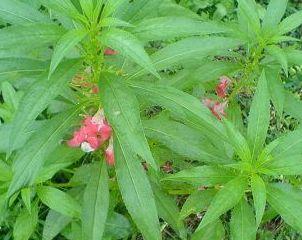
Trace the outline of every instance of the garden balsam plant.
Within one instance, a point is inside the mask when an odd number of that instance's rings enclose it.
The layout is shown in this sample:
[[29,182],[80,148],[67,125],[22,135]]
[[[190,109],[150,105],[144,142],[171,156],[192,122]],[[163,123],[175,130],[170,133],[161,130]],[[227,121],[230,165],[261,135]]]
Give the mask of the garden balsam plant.
[[224,234],[224,230],[219,219],[220,216],[231,210],[230,227],[231,239],[256,239],[257,229],[261,223],[265,210],[270,206],[282,217],[285,222],[301,233],[301,222],[300,217],[302,213],[301,202],[301,190],[291,185],[289,181],[279,176],[301,176],[301,129],[290,132],[266,145],[265,142],[270,120],[270,102],[268,84],[265,71],[263,71],[259,80],[256,92],[250,110],[247,129],[242,132],[238,129],[226,118],[222,119],[226,134],[225,142],[232,150],[228,151],[232,157],[227,156],[229,163],[223,164],[209,164],[181,171],[163,180],[168,181],[185,182],[194,186],[202,187],[188,198],[183,207],[181,215],[185,217],[194,212],[208,208],[200,224],[191,239],[203,239],[205,232],[214,236],[212,239],[220,239]]
[[[153,76],[159,80],[163,79],[159,72],[181,64],[191,56],[186,51],[189,47],[196,55],[223,52],[237,45],[237,40],[217,36],[211,39],[202,35],[224,33],[224,28],[211,21],[201,21],[197,15],[171,1],[141,0],[130,2],[126,0],[86,1],[69,0],[59,1],[5,1],[0,2],[0,15],[2,26],[0,33],[2,96],[4,102],[1,106],[1,137],[6,140],[1,143],[1,234],[8,239],[53,239],[60,234],[68,239],[120,239],[131,235],[142,234],[145,239],[161,239],[161,231],[159,217],[168,223],[180,237],[185,238],[187,232],[178,217],[178,209],[173,199],[162,191],[158,183],[158,164],[153,157],[147,142],[140,117],[139,103],[135,95],[135,88],[125,82],[137,83],[136,78],[147,78]],[[164,41],[160,51],[148,43],[153,41]],[[203,112],[211,122],[212,117],[205,108]],[[144,45],[152,54],[152,58],[147,54]],[[125,217],[127,210],[131,217]],[[205,42],[209,46],[204,49]]]
[[[302,53],[289,43],[297,40],[285,35],[302,24],[301,11],[282,20],[287,4],[285,0],[271,0],[264,17],[260,19],[255,1],[238,0],[238,21],[226,22],[203,21],[196,14],[170,0],[49,0],[33,0],[28,2],[19,0],[2,0],[0,4],[0,62],[1,96],[0,157],[1,185],[0,196],[1,236],[5,239],[54,239],[58,236],[67,239],[117,239],[142,237],[147,240],[159,240],[172,230],[181,239],[187,239],[187,232],[183,220],[192,209],[199,211],[210,205],[192,239],[222,239],[224,228],[218,217],[232,208],[231,233],[234,239],[254,239],[267,203],[282,216],[285,221],[299,231],[299,192],[279,175],[299,175],[299,168],[290,164],[299,162],[299,129],[264,146],[269,122],[271,100],[280,117],[286,112],[299,120],[300,112],[293,105],[300,107],[300,102],[284,90],[281,79],[287,78],[287,68],[301,64]],[[193,192],[180,212],[171,191],[188,194],[195,190],[190,186],[177,183],[189,169],[162,180],[161,164],[165,154],[159,154],[150,142],[161,143],[183,157],[178,163],[181,171],[189,160],[207,164],[189,171],[189,178],[197,174],[194,181],[203,191]],[[255,85],[258,85],[250,113],[247,134],[241,121],[237,97],[246,94],[250,97]],[[211,94],[212,87],[220,77],[215,95]],[[151,109],[159,109],[160,115],[146,114]],[[206,93],[199,99],[193,96],[199,90]],[[169,160],[173,159],[173,153],[165,148]],[[253,201],[255,208],[255,216],[250,206]],[[291,46],[283,48],[284,42]],[[163,168],[169,170],[167,163]]]

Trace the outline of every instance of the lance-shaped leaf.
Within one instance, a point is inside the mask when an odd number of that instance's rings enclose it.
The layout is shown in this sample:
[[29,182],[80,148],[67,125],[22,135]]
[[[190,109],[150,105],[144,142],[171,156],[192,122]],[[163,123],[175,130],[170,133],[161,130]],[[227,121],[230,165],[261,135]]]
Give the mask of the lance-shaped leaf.
[[179,216],[179,211],[178,207],[174,198],[170,196],[161,189],[159,185],[158,185],[154,183],[151,184],[155,199],[156,205],[158,212],[159,216],[167,222],[178,234],[182,239],[187,239],[187,235],[186,230],[182,221]]
[[284,71],[287,77],[288,75],[288,61],[286,53],[283,49],[277,46],[273,45],[269,46],[267,46],[266,49],[271,56],[280,64]]
[[81,0],[79,1],[82,9],[85,14],[90,20],[91,22],[93,19],[94,3],[96,1],[92,0]]
[[20,73],[24,74],[29,73],[38,73],[36,74],[43,73],[47,68],[47,63],[42,61],[32,59],[22,58],[6,58],[4,59],[0,59],[0,79],[5,77],[9,74]]
[[30,213],[26,208],[22,209],[18,216],[14,225],[13,235],[15,240],[28,240],[33,234],[34,233],[38,223],[38,214],[39,210],[37,205],[35,204]]
[[267,149],[271,149],[271,153],[274,159],[285,159],[290,156],[301,155],[302,153],[302,140],[301,136],[302,132],[302,129],[298,129],[285,135],[277,139],[271,143],[267,146]]
[[267,162],[262,165],[263,169],[263,170],[266,174],[273,175],[298,175],[302,175],[302,155],[300,154],[298,155],[293,155],[285,156],[277,158],[274,158]]
[[79,13],[77,9],[70,0],[50,0],[52,1],[46,0],[39,0],[40,3],[51,10],[53,10],[63,15],[68,16],[74,19],[79,20],[85,21],[85,18]]
[[215,240],[219,240],[224,239],[225,235],[225,230],[223,225],[219,219],[218,221],[214,222],[210,225],[208,225],[199,231],[195,232],[192,236],[191,239],[194,240],[210,240],[208,239]]
[[229,121],[226,119],[224,119],[224,125],[227,133],[228,139],[227,137],[227,142],[229,142],[234,149],[235,151],[241,159],[242,161],[249,162],[251,161],[251,154],[250,149],[246,140],[242,135],[239,130],[237,130],[233,124]]
[[253,175],[251,179],[251,187],[253,196],[255,212],[256,216],[256,226],[258,227],[260,224],[265,210],[266,204],[266,189],[265,184],[263,180],[260,176],[256,175]]
[[279,66],[275,68],[266,68],[265,71],[270,94],[270,98],[277,112],[280,118],[283,114],[284,107],[285,103],[285,91],[282,80],[281,79]]
[[81,213],[81,205],[70,195],[56,188],[47,186],[42,186],[37,188],[37,193],[41,201],[47,206],[51,209],[56,211],[57,212],[70,217],[75,217],[79,218]]
[[20,2],[22,1],[12,0],[1,0],[0,5],[0,19],[12,24],[16,24],[23,25],[28,23],[37,22],[50,22],[50,20],[47,16],[43,14],[33,7],[31,5]]
[[116,172],[120,190],[124,201],[127,208],[134,221],[146,240],[157,240],[161,239],[160,235],[158,217],[154,198],[150,184],[138,157],[135,153],[131,151],[129,146],[121,143],[118,134],[114,138],[114,150],[116,161]]
[[150,164],[153,168],[157,169],[156,163],[150,151],[144,132],[143,126],[140,117],[139,109],[139,105],[137,100],[135,96],[125,83],[121,79],[116,76],[112,74],[105,74],[101,76],[100,85],[100,94],[104,108],[105,113],[108,120],[123,145],[126,144],[130,147],[132,151],[140,156]]
[[[193,63],[196,64],[196,62],[205,57],[209,55],[214,55],[227,54],[228,50],[239,46],[242,42],[236,39],[221,37],[212,36],[210,37],[192,37],[181,40],[171,44],[154,53],[151,57],[152,62],[155,67],[158,71],[174,65],[181,65]],[[129,79],[136,78],[146,73],[146,69],[138,68],[133,71],[129,77]]]
[[162,106],[168,110],[176,119],[180,119],[190,126],[194,128],[198,129],[208,136],[216,140],[225,138],[225,134],[222,125],[216,118],[212,116],[211,112],[196,98],[188,94],[171,87],[160,85],[147,83],[129,82],[129,86],[134,89],[135,92],[149,102]]
[[216,195],[217,191],[218,190],[212,189],[208,189],[204,190],[198,190],[190,195],[187,199],[182,208],[180,213],[180,217],[183,219],[187,217],[192,214],[196,214],[206,209],[210,204],[214,196]]
[[252,33],[253,34],[258,33],[260,30],[260,21],[258,13],[257,6],[255,0],[237,0],[238,4],[238,19],[241,26],[242,27],[247,31],[251,31]]
[[155,68],[152,63],[150,58],[144,49],[142,44],[135,36],[128,32],[114,28],[112,28],[106,32],[102,33],[100,37],[100,41],[102,44],[118,51],[126,57],[129,58],[152,74],[160,78]]
[[238,204],[238,203],[242,198],[244,194],[245,190],[247,186],[247,181],[245,177],[238,177],[230,181],[217,193],[212,201],[212,202],[207,211],[196,231],[198,231],[217,220],[220,216]]
[[278,29],[278,33],[282,35],[293,30],[298,27],[302,24],[302,11],[299,11],[295,13],[286,18],[279,24]]
[[164,119],[158,119],[145,121],[143,123],[147,137],[158,141],[162,144],[169,148],[180,155],[188,158],[189,159],[212,163],[214,162],[219,163],[232,163],[232,160],[227,156],[222,154],[206,140],[202,134],[194,129],[182,124],[175,121],[171,121]]
[[43,232],[43,240],[53,240],[68,224],[72,221],[72,217],[67,216],[57,212],[53,210],[50,210],[47,215],[44,223]]
[[267,10],[262,23],[263,28],[265,28],[271,30],[273,30],[269,28],[275,28],[281,20],[283,16],[285,13],[288,1],[289,0],[271,0],[267,8]]
[[166,181],[185,182],[193,185],[200,186],[213,186],[217,184],[224,184],[228,182],[236,177],[236,175],[233,171],[215,166],[199,166],[201,167],[196,167],[184,170],[181,171],[177,173],[167,177],[162,180]]
[[268,202],[273,208],[273,209],[279,213],[285,222],[298,231],[302,233],[302,210],[301,206],[302,198],[302,194],[301,190],[295,188],[288,184],[275,183],[277,184],[271,184],[267,185],[267,198]]
[[142,20],[131,32],[139,38],[145,41],[158,40],[162,40],[171,39],[177,37],[185,37],[197,35],[204,35],[216,33],[222,33],[227,30],[217,23],[213,22],[208,22],[200,21],[195,19],[180,17],[160,17],[158,18],[154,18]]
[[62,88],[67,82],[71,80],[78,70],[80,66],[78,60],[73,60],[64,63],[57,70],[55,74],[49,79],[36,82],[30,87],[24,95],[19,106],[18,110],[12,123],[12,128],[9,138],[9,146],[10,152],[15,148],[16,144],[17,138],[25,132],[28,127],[45,108],[49,105],[50,101],[59,95]]
[[80,107],[75,107],[75,108],[59,115],[55,117],[51,120],[47,122],[41,130],[41,132],[36,132],[18,153],[14,159],[13,166],[13,178],[8,191],[7,195],[9,197],[21,188],[27,185],[32,184],[37,176],[43,165],[46,159],[54,150],[59,144],[65,134],[69,129],[69,128],[77,119],[78,115],[80,111]]
[[251,151],[252,158],[255,159],[257,158],[259,153],[262,149],[265,142],[269,125],[270,117],[270,100],[267,81],[266,79],[265,72],[263,71],[259,80],[256,91],[251,107],[248,120],[248,126],[247,137],[248,141]]
[[52,44],[56,42],[64,33],[64,29],[55,24],[37,23],[32,23],[24,26],[11,26],[0,30],[0,50],[14,51],[16,49],[30,49],[34,46],[36,48],[43,47],[47,47]]
[[69,31],[64,35],[62,37],[58,42],[54,50],[50,66],[49,74],[49,78],[51,76],[67,53],[71,50],[79,43],[84,39],[88,32],[84,29],[74,29]]
[[[97,162],[93,169],[90,179],[84,193],[82,213],[82,235],[83,239],[87,239],[96,240],[101,239],[104,233],[107,216],[108,212],[109,204],[109,199],[108,176],[106,163],[104,160],[102,163]],[[101,164],[101,168],[99,165]]]
[[256,240],[256,228],[255,219],[253,211],[251,207],[245,199],[243,198],[233,210],[232,212],[232,216],[230,224],[231,231],[231,235],[233,240]]

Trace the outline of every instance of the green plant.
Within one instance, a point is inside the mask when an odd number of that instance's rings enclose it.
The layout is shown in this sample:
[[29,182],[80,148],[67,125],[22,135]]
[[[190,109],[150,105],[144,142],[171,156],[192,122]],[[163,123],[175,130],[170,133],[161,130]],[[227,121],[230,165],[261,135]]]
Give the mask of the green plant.
[[[30,1],[2,0],[0,4],[0,62],[1,99],[0,112],[1,121],[0,130],[0,236],[4,239],[115,239],[140,238],[155,240],[168,237],[186,239],[191,230],[185,228],[184,218],[210,206],[192,239],[223,239],[225,226],[217,218],[232,208],[230,231],[233,239],[255,239],[256,229],[261,222],[266,202],[282,216],[285,221],[299,231],[300,193],[292,186],[294,179],[282,175],[300,175],[299,163],[301,143],[299,129],[275,139],[282,134],[280,125],[285,121],[285,114],[301,121],[301,102],[290,92],[284,89],[283,80],[289,76],[288,71],[301,65],[302,56],[297,38],[286,35],[302,24],[302,16],[300,11],[282,20],[287,4],[286,0],[272,0],[263,16],[258,14],[259,8],[253,0],[238,0],[237,18],[213,13],[219,8],[219,1],[211,1],[210,14],[216,21],[204,20],[197,14],[170,0],[63,0],[34,0]],[[267,138],[271,113],[276,111],[277,133]],[[174,195],[191,194],[180,212]],[[246,132],[246,113],[252,100]],[[169,177],[165,173],[174,171],[174,167],[181,171]],[[213,89],[221,77],[215,96]],[[255,217],[251,206],[252,198],[255,206]],[[290,149],[287,144],[298,140]],[[196,191],[196,186],[202,187],[203,191]],[[186,168],[198,165],[192,170]],[[256,85],[256,95],[252,97]],[[270,109],[270,99],[274,105]]]

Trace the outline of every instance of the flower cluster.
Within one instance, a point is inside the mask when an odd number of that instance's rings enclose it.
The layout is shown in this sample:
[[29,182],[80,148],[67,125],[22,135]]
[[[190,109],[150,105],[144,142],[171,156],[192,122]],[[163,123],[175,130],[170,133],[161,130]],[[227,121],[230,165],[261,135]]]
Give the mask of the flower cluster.
[[212,113],[217,119],[222,120],[220,119],[224,116],[226,116],[225,110],[228,104],[226,100],[225,99],[227,95],[227,91],[231,81],[228,77],[224,76],[222,76],[221,78],[220,76],[220,81],[218,85],[216,87],[216,95],[221,99],[219,100],[224,100],[221,102],[222,101],[218,101],[208,98],[207,98],[203,100],[203,104],[208,108],[209,108]]
[[104,52],[104,55],[110,56],[111,55],[117,55],[118,53],[119,52],[115,50],[110,48],[106,48]]
[[113,148],[112,133],[112,129],[106,120],[103,111],[99,111],[95,116],[87,116],[84,120],[80,129],[74,132],[73,137],[66,143],[71,147],[75,148],[80,147],[85,152],[91,152],[95,151],[101,147],[105,142],[109,140],[109,145],[105,151],[105,157],[109,165],[114,165],[114,155]]

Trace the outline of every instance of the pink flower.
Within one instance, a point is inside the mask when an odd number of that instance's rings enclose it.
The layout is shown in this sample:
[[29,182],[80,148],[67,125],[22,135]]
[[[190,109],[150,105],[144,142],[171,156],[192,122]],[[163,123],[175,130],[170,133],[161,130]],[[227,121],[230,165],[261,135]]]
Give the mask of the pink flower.
[[68,146],[75,148],[73,147],[79,147],[84,140],[85,142],[85,137],[81,131],[75,131],[73,135],[73,138],[67,142]]
[[104,52],[104,55],[117,55],[118,53],[119,52],[110,48],[106,48]]
[[81,149],[86,152],[91,152],[96,150],[106,141],[110,138],[112,134],[112,130],[105,118],[103,111],[98,111],[93,117],[91,116],[87,116],[84,120],[80,129],[79,130],[74,132],[73,137],[72,139],[67,142],[67,144],[71,147],[80,147],[81,145]]
[[226,116],[225,109],[227,106],[227,102],[223,102],[223,103],[216,102],[214,105],[214,106],[211,110],[213,114],[217,117],[217,119],[221,120],[222,115],[223,116]]
[[220,77],[220,82],[217,86],[216,88],[216,92],[217,96],[221,98],[225,98],[227,94],[227,89],[231,81],[228,77],[224,76]]
[[222,116],[226,116],[225,109],[227,106],[227,102],[220,103],[220,102],[210,99],[209,100],[208,98],[203,100],[203,104],[207,107],[218,120],[221,120]]
[[113,166],[115,163],[114,153],[113,146],[113,141],[111,137],[109,145],[105,151],[105,157],[106,161],[109,166]]
[[92,88],[92,90],[91,90],[93,94],[98,94],[99,92],[99,87],[96,85],[95,84]]

